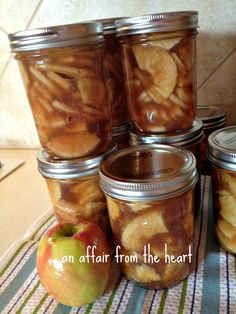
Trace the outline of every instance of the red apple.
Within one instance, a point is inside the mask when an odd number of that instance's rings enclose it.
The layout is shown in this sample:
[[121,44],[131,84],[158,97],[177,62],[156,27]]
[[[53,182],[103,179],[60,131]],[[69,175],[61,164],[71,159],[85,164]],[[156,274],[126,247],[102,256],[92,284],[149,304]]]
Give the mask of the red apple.
[[93,302],[103,294],[106,288],[109,278],[111,263],[110,250],[108,242],[102,230],[95,223],[89,222],[81,222],[75,225],[71,224],[59,224],[53,227],[43,235],[39,243],[37,254],[37,270],[42,284],[48,293],[54,297],[59,302],[65,305],[74,306],[81,306]]

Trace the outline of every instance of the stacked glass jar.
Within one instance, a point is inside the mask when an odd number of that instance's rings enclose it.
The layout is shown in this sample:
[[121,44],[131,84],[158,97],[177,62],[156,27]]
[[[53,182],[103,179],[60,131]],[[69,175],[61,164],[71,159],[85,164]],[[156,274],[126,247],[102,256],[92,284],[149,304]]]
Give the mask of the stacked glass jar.
[[104,57],[104,37],[101,23],[81,23],[21,31],[9,36],[12,51],[18,63],[35,122],[40,142],[43,149],[37,156],[40,173],[46,178],[56,217],[59,221],[76,223],[84,219],[96,221],[106,232],[109,228],[105,197],[99,186],[98,168],[101,161],[115,149],[111,144],[112,136],[112,123],[110,107],[108,103],[103,65]]
[[155,144],[130,147],[114,153],[101,163],[100,168],[101,186],[106,194],[109,214],[113,235],[116,244],[115,257],[121,264],[121,269],[129,279],[135,280],[138,284],[147,288],[158,289],[166,288],[175,285],[188,276],[192,270],[194,249],[193,245],[194,231],[194,220],[193,203],[194,187],[198,178],[196,170],[196,161],[194,156],[190,151],[167,145],[160,145]]
[[207,155],[211,165],[213,202],[213,210],[214,218],[215,234],[220,245],[229,252],[236,255],[236,126],[229,126],[215,131],[209,135]]
[[[117,35],[120,40],[123,64],[125,75],[129,111],[133,124],[130,143],[132,145],[150,143],[157,143],[179,145],[185,147],[190,147],[195,153],[199,153],[199,146],[203,138],[202,129],[202,123],[196,119],[196,39],[198,23],[198,12],[186,12],[174,12],[155,14],[125,19],[116,21],[117,31]],[[192,142],[197,135],[194,148]],[[196,134],[196,125],[198,126]]]
[[[106,194],[110,219],[115,242],[124,256],[132,256],[136,262],[122,262],[122,269],[127,277],[134,280],[143,286],[156,289],[169,287],[184,279],[191,271],[191,254],[193,246],[194,222],[194,188],[198,179],[195,156],[188,150],[167,145],[155,145],[140,145],[124,149],[110,156],[101,163],[100,169],[101,185]],[[195,120],[196,114],[196,66],[195,57],[198,16],[197,12],[170,12],[116,20],[116,27],[117,37],[120,42],[129,112],[133,125],[131,133],[131,145],[151,143],[147,139],[159,138],[155,143],[174,144],[171,138],[175,138],[179,142],[189,139],[189,147],[196,139],[195,144],[199,144],[203,137],[201,121]],[[169,247],[173,260],[169,261],[168,248]],[[162,138],[168,138],[167,142],[158,140]],[[135,143],[134,138],[144,140]]]
[[125,72],[125,82],[127,90],[129,110],[133,123],[137,129],[143,132],[157,133],[173,132],[185,130],[191,126],[196,115],[196,40],[198,17],[197,12],[171,12],[131,18],[120,20],[116,22],[117,30],[117,35],[120,40],[123,64]]
[[[200,167],[200,145],[203,139],[203,123],[196,118],[196,40],[198,17],[197,12],[170,12],[130,18],[116,21],[117,35],[120,40],[123,64],[125,76],[129,110],[133,125],[130,132],[130,145],[150,144],[152,143],[169,144],[189,149],[193,152]],[[200,193],[200,179],[196,188],[196,195]],[[197,197],[197,206],[201,198]]]

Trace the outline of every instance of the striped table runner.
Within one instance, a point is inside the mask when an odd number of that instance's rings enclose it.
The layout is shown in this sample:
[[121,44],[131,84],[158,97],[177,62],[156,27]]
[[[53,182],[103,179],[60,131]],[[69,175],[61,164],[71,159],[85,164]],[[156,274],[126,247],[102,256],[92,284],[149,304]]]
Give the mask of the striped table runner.
[[46,293],[40,283],[35,266],[37,244],[42,234],[56,222],[53,215],[44,220],[27,241],[20,244],[14,251],[2,264],[0,275],[0,313],[22,313],[26,314],[45,313],[52,313],[56,314],[67,313],[92,313],[96,314],[105,313],[113,313],[138,314],[155,313],[159,314],[164,313],[168,314],[181,313],[200,313],[204,314],[213,313],[236,313],[236,258],[219,247],[214,237],[213,231],[211,190],[210,177],[202,177],[202,191],[201,210],[197,218],[196,239],[197,252],[194,267],[195,271],[186,279],[175,287],[164,290],[149,290],[139,287],[122,276],[114,278],[114,285],[112,290],[104,295],[98,300],[92,304],[79,308],[75,308],[64,306],[58,303]]

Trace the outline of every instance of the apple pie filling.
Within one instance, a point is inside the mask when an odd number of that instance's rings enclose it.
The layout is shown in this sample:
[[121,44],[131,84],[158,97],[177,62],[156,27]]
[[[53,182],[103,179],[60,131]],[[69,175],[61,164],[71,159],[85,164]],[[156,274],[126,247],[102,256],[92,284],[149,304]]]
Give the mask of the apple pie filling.
[[94,222],[98,224],[106,234],[109,234],[110,227],[105,196],[99,186],[99,179],[98,175],[94,175],[79,179],[61,180],[46,178],[46,180],[54,210],[56,217],[59,222],[73,223],[75,224],[81,221],[86,220]]
[[45,49],[41,52],[25,53],[24,57],[19,55],[17,59],[32,111],[42,147],[50,154],[55,157],[68,159],[81,157],[85,157],[97,155],[105,151],[109,145],[111,140],[111,114],[107,99],[105,82],[102,64],[103,52],[101,47],[92,50],[87,47],[82,50],[78,48],[61,48]]
[[192,269],[193,261],[194,231],[195,227],[194,216],[194,189],[198,179],[195,156],[190,152],[173,146],[159,144],[134,146],[116,152],[101,162],[99,171],[100,177],[100,185],[106,196],[108,210],[114,241],[123,256],[132,257],[129,261],[127,257],[125,262],[121,263],[121,269],[128,278],[134,280],[142,286],[153,289],[161,289],[173,286],[188,276]]
[[[134,202],[115,199],[107,196],[108,208],[109,215],[114,238],[116,245],[121,247],[121,253],[127,256],[136,256],[136,263],[126,262],[121,264],[122,269],[128,278],[134,280],[144,287],[158,289],[169,287],[184,279],[191,271],[191,264],[193,257],[188,255],[190,249],[193,254],[192,249],[194,233],[193,191],[191,190],[180,196],[166,200],[146,201]],[[177,262],[173,261],[185,255],[189,257]],[[172,257],[172,261],[168,260]]]
[[214,189],[213,196],[214,211],[215,229],[216,235],[221,245],[225,248],[231,253],[236,254],[236,174],[232,171],[214,166],[213,171],[213,185]]
[[185,34],[179,32],[168,35],[158,34],[151,34],[133,35],[130,41],[127,36],[121,37],[121,45],[126,81],[126,85],[129,109],[132,120],[137,129],[146,132],[172,132],[186,129],[191,126],[196,115],[195,110],[196,103],[195,68],[195,38],[194,34]]

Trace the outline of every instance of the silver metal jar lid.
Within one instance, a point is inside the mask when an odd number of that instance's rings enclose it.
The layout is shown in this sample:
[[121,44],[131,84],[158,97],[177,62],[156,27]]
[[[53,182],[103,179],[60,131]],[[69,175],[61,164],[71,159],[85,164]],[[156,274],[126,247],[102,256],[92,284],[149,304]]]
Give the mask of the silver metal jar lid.
[[48,27],[33,29],[25,30],[14,33],[8,35],[12,52],[22,52],[41,49],[73,46],[74,45],[80,45],[94,43],[100,43],[104,41],[101,23],[88,22],[86,23],[80,23]]
[[155,32],[176,31],[197,28],[198,26],[198,11],[180,11],[178,12],[168,12],[139,16],[119,20],[115,22],[117,30],[117,36]]
[[208,138],[208,157],[211,162],[223,168],[231,170],[236,170],[236,126],[230,126],[214,131]]
[[81,158],[68,160],[63,160],[51,158],[44,150],[39,151],[37,155],[38,167],[39,172],[44,176],[49,178],[58,179],[71,179],[80,178],[86,176],[97,174],[100,162],[106,158],[117,150],[117,146],[112,144],[108,150],[105,153],[90,159],[85,158]]
[[109,18],[105,19],[95,20],[95,22],[98,22],[102,24],[104,34],[106,35],[107,34],[115,34],[116,32],[116,28],[115,21],[122,19],[126,19],[128,17],[115,17],[113,18]]
[[121,150],[113,154],[100,164],[100,185],[105,193],[115,198],[126,200],[139,200],[162,199],[176,196],[190,189],[196,184],[198,177],[196,169],[196,160],[194,156],[191,152],[173,146],[163,145],[140,145]]
[[203,123],[203,128],[205,129],[217,127],[225,126],[226,122],[226,114],[222,107],[216,106],[197,106],[197,116]]
[[204,135],[203,130],[203,124],[201,120],[199,119],[195,119],[191,127],[185,131],[173,133],[155,134],[144,133],[138,130],[133,127],[130,131],[130,145],[153,144],[168,144],[172,145],[185,147],[199,143],[203,139]]

